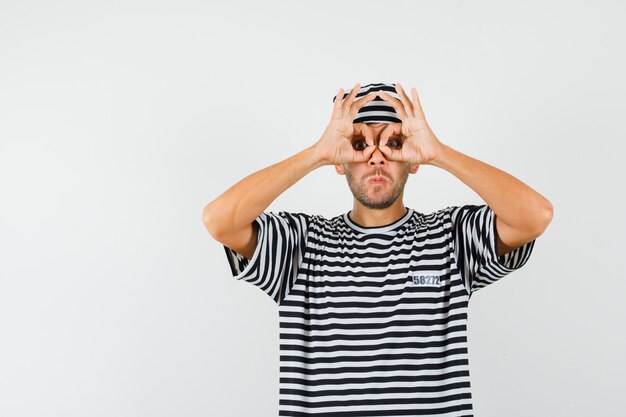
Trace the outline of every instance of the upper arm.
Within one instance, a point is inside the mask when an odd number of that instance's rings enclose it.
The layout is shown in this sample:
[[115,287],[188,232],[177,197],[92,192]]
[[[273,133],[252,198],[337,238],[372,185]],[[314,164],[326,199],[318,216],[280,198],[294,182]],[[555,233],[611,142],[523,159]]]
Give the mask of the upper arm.
[[307,247],[309,224],[313,216],[303,213],[293,213],[282,211],[277,213],[271,212],[261,212],[251,225],[240,232],[234,233],[224,229],[218,233],[214,231],[214,238],[222,243],[234,278],[246,281],[258,287],[269,295],[279,305],[295,284]]
[[450,220],[452,224],[452,241],[455,259],[462,279],[470,295],[474,292],[500,279],[510,273],[522,267],[528,260],[534,247],[536,232],[530,233],[513,229],[499,220],[491,208],[487,204],[481,205],[450,206]]

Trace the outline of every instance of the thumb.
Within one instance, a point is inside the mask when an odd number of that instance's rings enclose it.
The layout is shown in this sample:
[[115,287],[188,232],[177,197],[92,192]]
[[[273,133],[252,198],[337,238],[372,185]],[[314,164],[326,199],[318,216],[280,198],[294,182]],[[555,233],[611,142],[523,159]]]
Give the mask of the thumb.
[[391,158],[391,149],[385,145],[379,145],[378,147],[388,160],[390,156]]
[[364,162],[368,161],[371,157],[372,153],[374,152],[375,148],[374,146],[367,146],[367,147],[361,150],[355,150],[355,154],[356,162]]
[[364,159],[364,161],[368,161],[371,157],[376,148],[376,146],[372,144],[368,145],[363,151]]
[[400,150],[398,150],[392,149],[385,145],[380,145],[379,147],[387,160],[392,161],[402,161],[401,156],[402,155]]

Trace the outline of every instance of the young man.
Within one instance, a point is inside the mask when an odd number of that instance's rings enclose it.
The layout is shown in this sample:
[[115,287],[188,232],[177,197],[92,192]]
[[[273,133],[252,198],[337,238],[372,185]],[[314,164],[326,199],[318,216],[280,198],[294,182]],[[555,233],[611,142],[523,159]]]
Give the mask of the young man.
[[[223,245],[234,277],[257,286],[278,303],[280,322],[280,379],[279,408],[281,416],[472,416],[472,407],[467,342],[467,309],[471,294],[526,264],[536,241],[552,219],[552,203],[525,184],[501,170],[463,154],[438,141],[428,125],[414,87],[410,99],[400,84],[378,84],[354,87],[348,95],[338,90],[330,123],[317,143],[293,156],[244,178],[206,206],[203,215],[206,230]],[[345,175],[354,198],[352,210],[332,218],[302,213],[264,211],[274,199],[308,173],[322,165],[334,165],[338,174]],[[422,163],[448,170],[477,193],[487,204],[451,206],[426,215],[403,205],[402,196],[409,173],[415,174]]]

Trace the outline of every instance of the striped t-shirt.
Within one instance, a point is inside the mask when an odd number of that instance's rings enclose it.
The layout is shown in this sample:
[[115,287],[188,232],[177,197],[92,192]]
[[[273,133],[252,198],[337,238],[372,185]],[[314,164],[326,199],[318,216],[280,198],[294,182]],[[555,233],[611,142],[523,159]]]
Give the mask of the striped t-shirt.
[[473,416],[467,341],[467,308],[472,293],[492,283],[524,265],[532,252],[535,240],[499,257],[496,251],[495,214],[488,205],[450,206],[427,215],[409,208],[402,218],[390,224],[377,227],[364,227],[354,222],[347,213],[328,219],[320,215],[286,212],[262,212],[255,221],[259,224],[257,247],[250,261],[224,245],[233,276],[259,287],[278,304],[280,328],[279,416],[286,416],[456,416]]

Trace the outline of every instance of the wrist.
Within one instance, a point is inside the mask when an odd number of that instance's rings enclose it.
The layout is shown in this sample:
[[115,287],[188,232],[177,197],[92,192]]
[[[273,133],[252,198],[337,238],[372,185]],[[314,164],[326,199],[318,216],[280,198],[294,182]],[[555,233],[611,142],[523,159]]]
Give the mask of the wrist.
[[438,148],[434,158],[430,161],[430,165],[436,166],[442,169],[444,165],[448,155],[451,149],[446,145],[442,143]]
[[320,149],[315,145],[313,145],[306,149],[307,153],[308,152],[311,162],[314,166],[316,168],[326,165],[328,165],[328,160],[324,157],[320,151]]

